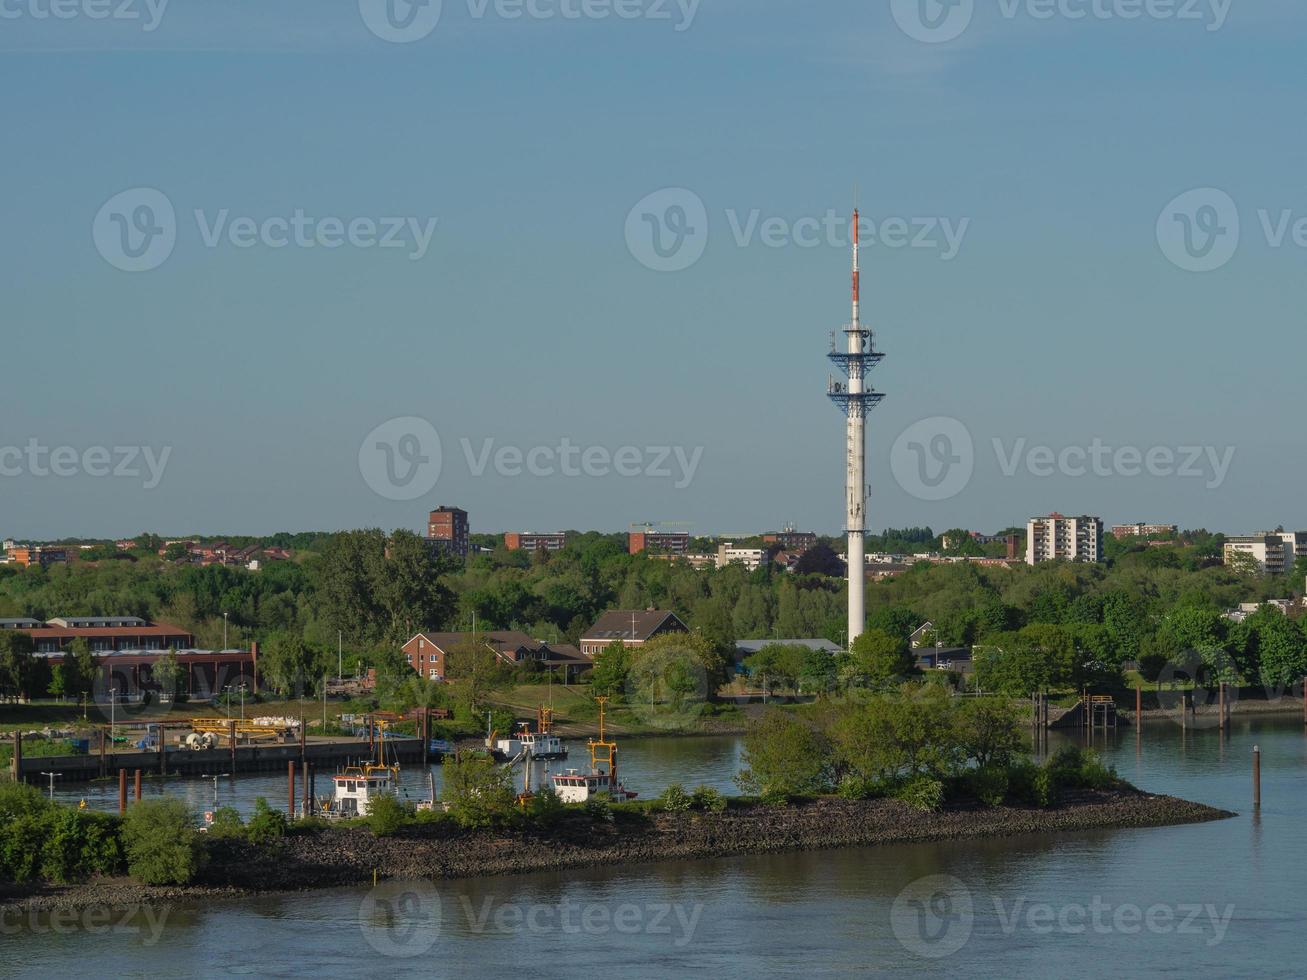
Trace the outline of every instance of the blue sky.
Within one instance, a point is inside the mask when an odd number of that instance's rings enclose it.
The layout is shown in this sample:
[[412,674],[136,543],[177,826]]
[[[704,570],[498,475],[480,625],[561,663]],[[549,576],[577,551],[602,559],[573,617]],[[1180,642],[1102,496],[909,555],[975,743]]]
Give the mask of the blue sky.
[[[842,525],[844,425],[826,397],[828,334],[848,318],[847,242],[796,243],[787,231],[847,217],[855,189],[868,224],[894,241],[897,219],[923,247],[863,243],[864,312],[887,356],[873,380],[888,396],[869,422],[870,525],[998,528],[1050,510],[1236,531],[1307,524],[1299,490],[1307,474],[1297,374],[1307,352],[1307,225],[1307,190],[1301,59],[1307,15],[1288,0],[1175,3],[1196,16],[1124,18],[1131,0],[977,3],[959,37],[935,44],[901,28],[914,4],[703,0],[693,11],[657,0],[627,0],[633,19],[505,18],[515,8],[447,0],[431,33],[403,44],[379,39],[356,0],[170,0],[151,31],[146,0],[132,2],[141,20],[93,19],[97,0],[69,0],[70,18],[43,17],[50,0],[4,0],[0,29],[5,194],[0,195],[0,285],[7,365],[0,447],[73,447],[79,459],[60,477],[11,454],[0,457],[0,534],[29,537],[420,526],[426,508],[454,502],[471,511],[474,530],[625,529],[631,521],[688,521],[702,534],[798,526],[836,533]],[[370,433],[394,418],[425,418],[441,439],[439,481],[419,496],[380,491]],[[106,237],[136,213],[108,203],[143,187],[162,193],[174,210],[175,244],[157,268],[125,272],[104,255]],[[401,248],[272,246],[277,230],[240,248],[240,231],[299,212],[308,220],[402,220]],[[677,272],[649,269],[638,203],[666,189],[654,216],[669,202],[702,201],[707,228],[692,220],[701,257]],[[1191,217],[1228,237],[1233,206],[1239,247],[1208,271],[1188,271],[1158,231],[1183,227],[1169,202],[1207,188]],[[161,475],[96,476],[83,457],[90,447],[149,449],[169,453]],[[946,454],[972,463],[931,500],[933,419],[957,420],[971,442]],[[630,446],[629,473],[565,475],[556,451],[562,440],[604,456]],[[1095,442],[1154,454],[1152,473],[1110,456],[1103,476],[1076,463]],[[544,465],[518,472],[511,453],[539,447]],[[939,223],[964,231],[951,255]]]

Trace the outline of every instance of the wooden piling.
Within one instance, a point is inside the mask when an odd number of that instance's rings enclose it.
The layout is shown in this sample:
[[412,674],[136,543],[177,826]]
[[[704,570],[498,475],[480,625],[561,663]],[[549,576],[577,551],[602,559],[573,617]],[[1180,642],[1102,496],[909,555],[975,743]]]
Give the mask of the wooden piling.
[[1226,686],[1225,682],[1219,682],[1218,707],[1219,716],[1218,721],[1218,728],[1223,734],[1226,730]]
[[14,782],[23,782],[23,776],[22,737],[22,732],[16,730],[14,734],[15,741],[13,758],[12,760]]
[[99,726],[99,775],[102,779],[107,777],[106,739],[106,730],[103,726]]
[[136,802],[140,802],[142,798],[142,769],[136,769],[134,775],[134,797]]
[[1261,802],[1261,754],[1259,746],[1254,746],[1253,753],[1253,797],[1254,807],[1259,809]]
[[119,768],[119,810],[120,816],[125,814],[127,806],[127,771],[123,768]]
[[167,775],[166,764],[166,752],[167,730],[166,725],[161,722],[158,727],[159,743],[159,772],[161,777]]
[[296,764],[294,760],[288,761],[288,814],[289,818],[293,819],[295,815],[296,794],[295,790],[296,774]]
[[235,777],[237,757],[237,743],[236,722],[233,720],[229,720],[228,725],[229,744],[230,754],[230,767],[233,779]]

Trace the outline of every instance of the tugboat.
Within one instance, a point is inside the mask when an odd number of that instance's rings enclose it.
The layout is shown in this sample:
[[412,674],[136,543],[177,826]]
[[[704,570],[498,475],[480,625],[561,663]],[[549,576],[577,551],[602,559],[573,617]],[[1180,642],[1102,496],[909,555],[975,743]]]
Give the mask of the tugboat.
[[379,761],[371,761],[360,766],[349,766],[333,776],[333,795],[318,800],[318,815],[328,819],[349,819],[369,816],[374,800],[383,795],[398,796],[400,791],[400,768],[397,762],[387,763],[385,757],[386,721],[368,721],[379,729],[376,740]]
[[373,800],[381,795],[395,795],[399,782],[399,767],[368,764],[360,767],[348,767],[333,777],[334,793],[332,798],[323,802],[320,814],[326,818],[346,819],[369,816]]
[[487,747],[499,761],[516,761],[521,758],[530,761],[552,761],[566,759],[568,754],[562,739],[552,732],[553,718],[553,709],[541,706],[538,711],[535,731],[531,730],[529,723],[519,723],[519,731],[512,737],[495,740],[493,731],[487,738]]
[[600,711],[598,740],[590,740],[591,770],[583,773],[572,768],[552,776],[553,788],[563,803],[584,803],[604,793],[615,801],[622,802],[636,798],[638,793],[626,789],[619,781],[617,775],[617,744],[605,739],[605,707],[608,697],[596,697]]

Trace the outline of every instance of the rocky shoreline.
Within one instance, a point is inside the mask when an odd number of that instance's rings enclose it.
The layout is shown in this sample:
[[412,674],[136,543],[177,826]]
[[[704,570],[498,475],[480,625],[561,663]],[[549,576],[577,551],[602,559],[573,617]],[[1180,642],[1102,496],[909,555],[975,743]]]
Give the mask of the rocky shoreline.
[[256,847],[244,841],[214,842],[211,859],[194,886],[152,889],[126,880],[102,880],[74,886],[0,887],[0,915],[71,909],[237,897],[347,886],[370,886],[374,878],[450,880],[583,868],[878,845],[1179,825],[1230,818],[1235,814],[1180,799],[1124,789],[1105,792],[1083,791],[1068,796],[1059,807],[1045,810],[1010,807],[954,806],[935,813],[920,813],[895,800],[854,801],[826,799],[783,807],[734,807],[722,813],[659,813],[643,818],[623,814],[617,821],[594,823],[579,813],[547,831],[462,831],[446,823],[410,827],[391,837],[378,837],[364,828],[305,830],[268,847]]

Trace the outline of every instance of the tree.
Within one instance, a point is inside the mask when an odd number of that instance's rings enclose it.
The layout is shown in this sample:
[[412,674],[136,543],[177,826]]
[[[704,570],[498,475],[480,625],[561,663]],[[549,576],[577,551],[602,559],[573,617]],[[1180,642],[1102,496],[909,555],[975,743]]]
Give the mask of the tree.
[[446,652],[445,666],[447,679],[452,683],[453,696],[468,718],[477,716],[483,708],[488,693],[503,686],[511,679],[511,670],[485,642],[468,640],[451,646]]
[[273,634],[267,638],[260,652],[258,666],[259,674],[267,686],[284,695],[302,694],[324,674],[316,658],[309,650],[300,634],[282,631]]
[[71,663],[73,670],[70,676],[73,683],[70,693],[89,697],[94,690],[99,667],[86,639],[79,637],[73,641],[64,659],[65,664]]
[[981,768],[992,765],[1009,766],[1024,748],[1024,737],[1016,709],[1011,701],[995,698],[963,698],[955,710],[958,745],[965,756]]
[[34,643],[30,634],[14,630],[0,630],[0,686],[13,694],[24,698],[30,696],[35,668]]
[[844,564],[834,550],[826,544],[818,543],[807,550],[799,559],[795,566],[795,573],[801,575],[808,575],[812,574],[838,578],[843,576],[845,571]]
[[736,782],[744,792],[758,795],[770,801],[783,801],[797,797],[810,796],[824,792],[830,786],[833,757],[831,747],[824,735],[805,722],[782,710],[767,709],[758,720],[750,725],[744,739],[743,761],[745,768],[736,776]]
[[1250,618],[1256,638],[1260,681],[1268,688],[1282,690],[1288,688],[1307,675],[1307,641],[1300,626],[1273,607],[1266,607]]
[[844,681],[853,686],[881,686],[897,678],[904,678],[912,672],[915,662],[907,640],[877,629],[866,631],[856,638],[844,660],[841,672]]
[[848,706],[836,716],[830,732],[841,771],[852,774],[865,782],[924,774],[940,779],[959,769],[961,754],[958,736],[953,724],[951,698],[941,687],[906,685],[892,695],[879,695],[863,703]]
[[185,884],[191,881],[201,864],[197,836],[192,816],[182,801],[173,797],[137,802],[130,807],[122,824],[122,836],[130,874],[145,885]]
[[594,656],[591,678],[591,686],[596,694],[619,698],[624,694],[631,668],[631,653],[621,640],[615,640]]
[[444,765],[444,789],[441,801],[449,805],[451,814],[461,826],[469,828],[490,826],[504,819],[511,811],[515,796],[512,773],[509,768],[498,765],[490,756],[483,753],[460,753]]
[[184,669],[177,659],[176,650],[170,649],[156,661],[152,671],[152,676],[160,688],[161,695],[170,698],[177,694],[181,677]]

